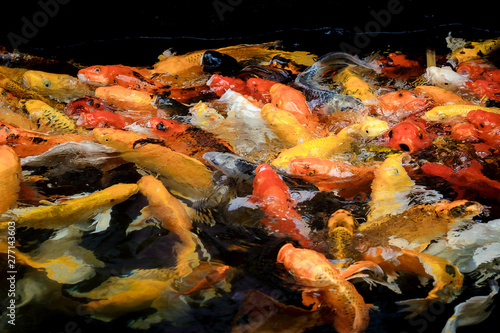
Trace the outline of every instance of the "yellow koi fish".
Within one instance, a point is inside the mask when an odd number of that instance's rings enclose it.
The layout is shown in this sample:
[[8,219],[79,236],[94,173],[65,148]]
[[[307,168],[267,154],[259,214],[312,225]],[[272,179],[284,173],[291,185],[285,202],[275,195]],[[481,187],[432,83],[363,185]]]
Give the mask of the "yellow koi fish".
[[277,158],[272,161],[271,165],[278,168],[285,169],[289,168],[289,163],[294,159],[300,158],[313,157],[329,159],[336,154],[341,154],[351,151],[350,144],[356,142],[361,139],[367,139],[376,137],[388,130],[388,126],[386,122],[372,117],[366,117],[359,123],[348,126],[341,130],[337,135],[331,134],[328,136],[307,141],[288,149],[281,151]]
[[153,105],[154,98],[149,93],[142,91],[134,90],[118,85],[111,85],[113,86],[98,87],[95,91],[95,96],[106,100],[108,103],[120,108],[135,110],[145,110],[149,116],[150,115],[156,116],[156,113],[150,113],[156,109]]
[[459,63],[474,59],[483,57],[493,51],[498,49],[500,46],[500,37],[495,39],[489,39],[481,41],[474,42],[470,41],[465,43],[462,47],[459,47],[453,50],[450,56],[450,58],[455,60]]
[[278,138],[287,143],[295,146],[303,142],[309,141],[316,138],[316,136],[308,131],[297,119],[293,114],[277,107],[270,103],[266,103],[260,111],[261,116],[265,119],[268,125],[271,129],[278,137]]
[[500,114],[500,109],[498,108],[485,107],[473,105],[463,104],[455,104],[453,105],[447,105],[437,106],[426,112],[422,117],[424,119],[430,122],[445,122],[450,120],[455,117],[465,118],[470,111],[475,110],[481,110],[498,114]]
[[370,100],[375,98],[375,95],[373,94],[371,86],[359,75],[355,73],[348,67],[347,67],[334,76],[334,81],[339,83],[343,86],[344,90],[344,94],[359,98],[361,101],[365,101]]
[[59,110],[54,108],[40,100],[31,99],[29,100],[20,100],[19,105],[24,112],[29,115],[30,119],[38,123],[39,125],[39,129],[42,130],[47,127],[51,129],[51,131],[57,134],[80,133],[87,132],[82,128],[77,126],[75,121]]
[[139,190],[148,200],[148,206],[141,211],[145,218],[152,216],[156,218],[160,221],[162,227],[177,234],[181,242],[176,245],[177,264],[175,268],[178,276],[184,276],[190,273],[193,267],[198,265],[198,256],[196,252],[197,236],[191,232],[192,225],[187,213],[180,201],[170,194],[161,181],[152,176],[144,176],[138,181]]
[[402,213],[407,208],[408,202],[406,198],[414,183],[411,179],[402,165],[402,161],[405,154],[400,154],[387,157],[376,172],[372,185],[371,201],[369,202],[370,210],[366,220],[369,221],[385,215]]
[[[12,217],[18,226],[23,227],[29,227],[39,229],[52,229],[65,227],[71,225],[88,221],[100,213],[107,211],[117,204],[123,202],[133,195],[138,192],[139,188],[137,184],[116,184],[97,192],[85,196],[64,201],[51,205],[43,205],[31,208],[26,208],[14,209],[9,212],[8,218]],[[97,230],[106,228],[106,225],[102,226],[97,225]]]
[[14,207],[18,198],[20,186],[20,182],[22,178],[20,161],[18,156],[11,147],[4,145],[0,146],[0,197],[1,195],[0,204],[0,214]]
[[68,103],[72,100],[89,95],[94,95],[94,92],[89,85],[70,75],[62,74],[58,74],[40,71],[28,70],[23,75],[23,82],[26,87],[52,99],[62,102]]
[[101,143],[116,149],[121,153],[122,158],[135,164],[140,167],[158,174],[166,178],[165,181],[169,190],[174,191],[182,195],[192,196],[193,195],[197,196],[205,194],[212,189],[212,171],[207,168],[204,164],[195,159],[174,151],[159,144],[143,143],[134,141],[138,136],[137,134],[116,129],[106,128],[97,128],[93,130],[94,137]]

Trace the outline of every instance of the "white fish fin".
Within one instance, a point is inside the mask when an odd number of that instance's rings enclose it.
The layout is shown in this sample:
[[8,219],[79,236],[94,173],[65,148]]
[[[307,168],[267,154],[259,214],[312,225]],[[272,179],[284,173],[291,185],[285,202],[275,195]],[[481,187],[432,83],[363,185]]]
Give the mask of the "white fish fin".
[[94,222],[91,227],[95,226],[95,230],[91,233],[97,233],[105,230],[109,227],[111,219],[111,208],[110,208],[98,214],[94,217]]
[[493,309],[491,306],[494,296],[498,293],[499,289],[498,285],[495,280],[491,280],[490,285],[492,290],[490,294],[486,296],[475,296],[470,298],[466,301],[455,306],[454,313],[448,320],[441,333],[455,333],[458,327],[470,325],[475,325],[480,323],[489,317]]

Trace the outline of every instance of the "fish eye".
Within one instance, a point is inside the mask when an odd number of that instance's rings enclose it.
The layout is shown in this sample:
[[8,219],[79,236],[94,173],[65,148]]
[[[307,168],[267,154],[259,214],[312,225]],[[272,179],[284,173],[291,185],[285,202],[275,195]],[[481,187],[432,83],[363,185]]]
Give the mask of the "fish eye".
[[100,71],[100,67],[95,67],[97,68],[94,68],[95,73],[99,73]]
[[47,89],[48,88],[51,86],[51,82],[46,80],[45,82],[44,80],[44,85]]
[[391,129],[388,133],[388,137],[391,138],[392,138],[393,134],[393,132]]
[[419,135],[420,140],[421,139],[423,138],[423,134],[421,132]]
[[96,108],[100,108],[102,106],[98,103],[96,103],[95,106]]

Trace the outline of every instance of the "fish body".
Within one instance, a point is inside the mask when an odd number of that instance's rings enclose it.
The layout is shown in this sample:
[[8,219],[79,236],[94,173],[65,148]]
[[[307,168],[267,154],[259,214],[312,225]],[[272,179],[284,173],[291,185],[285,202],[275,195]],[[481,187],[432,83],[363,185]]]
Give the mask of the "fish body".
[[92,84],[101,85],[109,85],[116,84],[115,80],[118,75],[122,75],[124,77],[149,77],[149,70],[142,68],[133,67],[120,65],[96,65],[94,66],[87,67],[79,70],[77,75],[79,80],[83,82]]
[[287,169],[291,160],[298,158],[314,157],[319,158],[328,159],[334,156],[349,152],[351,149],[350,145],[359,140],[371,138],[378,136],[385,132],[388,128],[387,122],[371,117],[365,117],[360,123],[354,124],[344,128],[336,135],[333,133],[327,136],[307,141],[288,149],[282,150],[278,156],[272,161],[271,165],[283,169]]
[[181,124],[173,120],[155,117],[149,118],[149,126],[154,134],[165,140],[164,145],[175,151],[194,158],[204,163],[203,155],[207,152],[214,152],[235,153],[229,144],[212,133],[192,125],[186,124]]
[[153,106],[154,98],[149,93],[130,89],[117,85],[110,86],[98,87],[95,91],[95,96],[102,99],[106,100],[108,103],[117,107],[129,110],[138,110],[143,111],[147,114],[152,115],[156,115],[154,111],[158,110]]
[[343,93],[347,95],[352,96],[359,99],[364,102],[366,101],[375,99],[376,97],[373,92],[371,86],[359,75],[355,73],[348,67],[343,69],[334,76],[333,81],[340,83],[343,87]]
[[423,149],[432,145],[432,141],[435,136],[431,134],[426,130],[427,124],[425,120],[421,118],[416,118],[412,119],[408,119],[396,125],[383,135],[383,139],[387,139],[385,145],[411,154],[416,151]]
[[67,104],[64,110],[65,114],[69,116],[77,115],[81,113],[90,113],[98,111],[107,111],[114,112],[118,110],[110,106],[106,100],[93,96],[87,96],[75,100]]
[[203,157],[208,164],[214,168],[223,172],[226,176],[234,178],[245,182],[252,183],[255,175],[254,172],[258,165],[250,162],[239,156],[232,153],[212,152],[208,152],[203,155]]
[[467,82],[466,86],[467,85],[471,90],[478,98],[482,98],[486,96],[489,99],[495,101],[500,101],[500,82],[486,80],[482,79],[479,79],[472,82]]
[[460,63],[474,59],[480,58],[499,48],[500,46],[500,39],[490,39],[479,41],[471,41],[467,42],[461,47],[455,49],[450,53],[450,58]]
[[214,92],[220,97],[225,94],[226,91],[231,90],[239,93],[245,95],[249,95],[251,91],[248,87],[246,82],[243,79],[222,76],[215,73],[207,82],[207,84],[213,92]]
[[463,104],[461,105],[473,104],[466,100],[459,95],[449,90],[437,86],[425,85],[419,85],[414,88],[413,92],[417,95],[422,96],[427,99],[430,100],[432,107],[445,105],[456,104]]
[[26,87],[52,99],[54,99],[60,102],[68,103],[72,100],[88,95],[93,95],[94,93],[90,86],[82,82],[75,77],[65,74],[58,74],[40,71],[30,71],[23,73],[23,82]]
[[382,57],[376,60],[376,64],[380,67],[380,73],[390,78],[402,78],[406,79],[422,75],[425,69],[423,67],[418,61],[409,59],[408,60],[407,55],[403,54],[393,53],[389,53],[386,57]]
[[361,224],[358,230],[363,235],[376,238],[381,240],[394,239],[398,240],[397,244],[393,241],[389,241],[391,244],[410,249],[418,248],[427,246],[433,240],[445,236],[450,230],[462,226],[464,222],[471,221],[473,217],[479,214],[483,211],[483,206],[475,201],[461,200],[450,201],[441,201],[431,204],[416,205],[400,213],[389,215],[384,215]]
[[43,205],[32,208],[26,208],[18,209],[12,212],[14,216],[13,220],[17,223],[18,226],[29,227],[39,229],[52,229],[65,227],[70,225],[88,221],[98,214],[101,213],[126,200],[139,191],[137,184],[116,184],[105,189],[82,197],[71,199],[51,205]]
[[[292,244],[288,243],[281,248],[277,257],[277,262],[282,263],[287,270],[293,277],[297,284],[304,288],[303,297],[303,303],[309,305],[314,302],[319,303],[321,299],[323,300],[322,307],[330,307],[334,312],[333,325],[337,332],[363,332],[367,327],[369,323],[369,316],[368,311],[369,307],[353,285],[342,277],[340,271],[331,263],[326,258],[323,254],[309,249],[303,249],[295,248]],[[312,296],[307,296],[307,289],[312,289],[316,291]]]
[[485,78],[483,74],[489,71],[497,69],[496,67],[485,59],[473,59],[475,60],[464,61],[460,63],[457,67],[457,73],[462,75],[466,75],[469,79],[475,81],[475,80]]
[[71,141],[76,142],[87,141],[91,141],[95,140],[92,136],[84,134],[49,134],[16,128],[9,125],[0,123],[0,144],[10,146],[20,158],[39,155],[62,143]]
[[467,114],[467,120],[476,127],[477,132],[480,139],[484,140],[486,144],[496,147],[500,146],[500,114],[488,112],[479,109],[471,111]]
[[267,103],[262,108],[260,112],[261,116],[265,119],[268,125],[277,136],[281,140],[287,143],[295,146],[303,142],[317,138],[314,134],[308,131],[297,119],[294,115],[287,111],[281,109],[275,106],[271,103]]
[[464,120],[470,111],[477,110],[481,110],[485,111],[500,114],[500,109],[496,108],[478,106],[474,105],[469,105],[457,104],[455,105],[447,105],[437,106],[426,112],[422,117],[426,120],[430,122],[446,122],[451,120],[455,117],[458,117]]
[[351,213],[343,209],[339,209],[333,213],[328,220],[327,224],[328,232],[328,254],[337,261],[336,266],[340,269],[344,269],[355,262],[360,260],[361,258],[360,252],[355,247],[354,235],[358,227],[358,223]]
[[424,111],[428,105],[427,99],[415,96],[413,93],[407,90],[400,90],[393,92],[382,95],[378,99],[377,112],[383,116],[388,120],[398,122],[412,115],[418,114]]
[[321,77],[326,73],[330,71],[335,70],[349,66],[361,66],[369,69],[368,64],[346,53],[337,52],[327,54],[321,57],[312,65],[297,76],[295,83],[303,90],[306,97],[310,100],[314,100],[319,99],[320,103],[325,104],[327,108],[327,113],[332,113],[337,110],[358,109],[363,106],[361,100],[355,97],[336,93],[329,90],[328,86],[321,83]]
[[344,190],[351,190],[355,188],[362,188],[370,185],[374,177],[375,167],[357,167],[343,161],[334,161],[317,158],[299,158],[291,160],[289,166],[288,173],[296,177],[299,177],[304,180],[312,183],[321,191]]
[[311,242],[309,238],[302,233],[298,226],[303,224],[301,215],[295,210],[289,189],[279,175],[267,164],[260,164],[255,171],[255,177],[253,183],[252,201],[256,203],[263,211],[266,217],[262,220],[269,232],[280,233],[288,235],[299,242],[303,247],[311,247]]
[[271,87],[269,92],[271,97],[271,103],[277,107],[285,110],[303,115],[307,115],[311,114],[310,109],[306,102],[306,97],[298,90],[284,84],[276,83]]
[[12,148],[4,144],[0,146],[0,195],[3,197],[0,201],[0,215],[6,211],[14,207],[19,196],[20,184],[22,177],[20,161],[18,156]]
[[[144,136],[138,134],[111,128],[104,129],[98,128],[93,130],[93,134],[100,143],[116,149],[121,153],[121,157],[127,161],[134,163],[140,167],[165,177],[169,184],[168,189],[188,196],[195,195],[199,196],[212,188],[212,172],[202,163],[195,159],[172,150],[159,144],[144,143]],[[134,144],[139,141],[137,145]]]
[[31,119],[39,124],[39,128],[45,127],[50,129],[50,132],[61,134],[67,133],[69,134],[82,133],[85,131],[78,127],[75,121],[59,110],[54,108],[40,100],[32,100],[20,100],[19,104],[21,108]]
[[202,128],[206,130],[212,131],[223,123],[225,119],[217,110],[200,101],[190,109],[191,118],[190,122],[194,125]]
[[106,111],[97,111],[90,113],[80,113],[76,121],[76,125],[88,128],[107,127],[121,129],[129,125],[133,124],[135,120],[129,117],[126,117],[114,112]]
[[457,170],[443,164],[428,162],[421,166],[421,168],[426,174],[440,177],[445,179],[453,188],[458,194],[458,198],[463,197],[466,193],[494,199],[498,200],[498,192],[500,189],[500,182],[491,179],[487,177],[481,172],[483,166],[476,160],[471,161],[469,166],[461,168]]
[[387,157],[376,172],[371,186],[372,190],[371,195],[371,201],[369,202],[370,210],[367,216],[367,221],[369,221],[386,215],[402,213],[408,207],[408,201],[407,196],[414,183],[411,179],[402,165],[402,161],[405,154],[400,154]]

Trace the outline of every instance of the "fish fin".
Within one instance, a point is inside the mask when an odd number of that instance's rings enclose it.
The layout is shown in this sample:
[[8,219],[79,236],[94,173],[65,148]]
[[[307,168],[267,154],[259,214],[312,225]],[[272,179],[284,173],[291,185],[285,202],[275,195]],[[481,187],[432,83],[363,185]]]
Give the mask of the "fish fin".
[[380,277],[384,275],[384,273],[380,267],[376,264],[370,261],[359,261],[350,266],[345,270],[341,272],[341,277],[345,279],[348,279],[353,278],[357,275],[362,271],[367,270],[373,272],[376,277]]
[[110,208],[98,214],[94,217],[94,222],[91,226],[95,226],[95,230],[91,233],[98,233],[105,230],[109,227],[111,219],[111,208]]
[[436,300],[434,299],[425,298],[422,298],[418,299],[414,299],[399,301],[395,303],[399,305],[406,306],[397,312],[410,312],[410,314],[405,317],[406,319],[414,317],[418,315],[424,311],[428,308],[429,308],[430,304]]
[[150,225],[158,227],[161,225],[161,222],[157,219],[153,217],[150,209],[149,206],[145,206],[140,212],[142,213],[135,219],[130,223],[126,230],[126,234],[127,236],[130,232],[140,230]]

